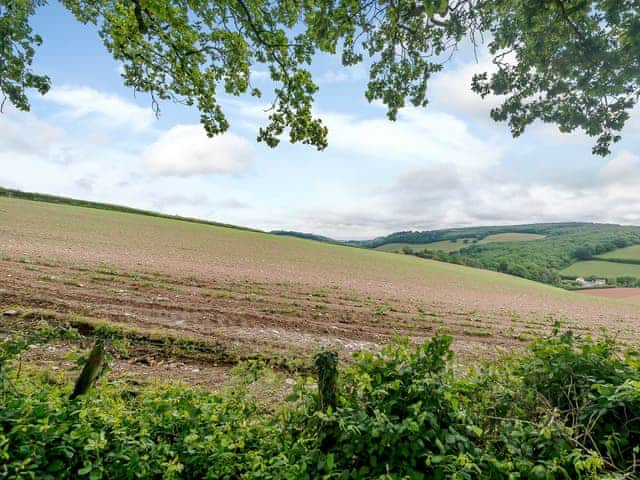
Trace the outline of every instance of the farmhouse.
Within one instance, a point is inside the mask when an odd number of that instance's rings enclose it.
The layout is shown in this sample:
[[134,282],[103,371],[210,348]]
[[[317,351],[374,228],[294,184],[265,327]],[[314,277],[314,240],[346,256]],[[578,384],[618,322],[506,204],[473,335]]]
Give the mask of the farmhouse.
[[575,279],[575,283],[579,285],[584,288],[590,288],[600,286],[605,286],[606,284],[606,279],[600,279],[586,280],[582,277],[579,277]]

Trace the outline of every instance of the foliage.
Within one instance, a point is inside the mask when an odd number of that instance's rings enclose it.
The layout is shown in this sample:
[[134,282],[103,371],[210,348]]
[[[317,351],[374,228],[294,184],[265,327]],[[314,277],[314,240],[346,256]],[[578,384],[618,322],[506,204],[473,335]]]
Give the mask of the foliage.
[[559,284],[561,279],[559,272],[572,264],[585,258],[589,258],[627,246],[640,243],[640,228],[614,225],[584,224],[576,224],[571,228],[563,227],[556,229],[546,227],[539,230],[546,230],[545,238],[533,241],[517,241],[482,243],[477,243],[453,252],[440,252],[427,249],[410,252],[412,255],[497,271],[549,284]]
[[596,228],[604,225],[589,223],[570,222],[566,223],[548,223],[502,226],[470,227],[423,231],[408,231],[396,232],[386,236],[376,238],[372,240],[358,241],[352,241],[351,244],[371,248],[376,248],[383,245],[393,243],[421,244],[432,243],[446,240],[451,241],[468,239],[481,240],[494,235],[513,233],[546,235],[556,235],[580,232],[585,229]]
[[482,74],[474,77],[474,90],[482,94],[508,95],[501,106],[492,110],[491,115],[494,120],[507,121],[514,136],[520,135],[528,125],[537,119],[558,124],[560,131],[567,132],[580,128],[589,135],[598,137],[594,153],[603,155],[608,153],[611,143],[619,140],[619,132],[629,116],[628,111],[637,101],[639,93],[638,74],[640,47],[640,1],[603,0],[587,1],[576,0],[532,1],[497,0],[489,2],[491,8],[483,9],[483,19],[492,36],[489,46],[499,70],[490,77]]
[[317,371],[318,387],[318,400],[319,408],[323,411],[336,408],[337,396],[337,378],[338,354],[334,351],[319,351],[314,358],[314,365]]
[[[593,153],[608,154],[639,98],[640,10],[638,1],[599,0],[585,1],[435,0],[415,1],[304,0],[277,1],[257,0],[192,1],[140,0],[60,0],[80,22],[95,24],[108,51],[123,64],[125,85],[151,94],[156,112],[160,101],[169,99],[197,107],[209,136],[228,130],[228,121],[218,102],[219,91],[236,96],[248,93],[259,98],[263,93],[251,84],[252,70],[267,70],[274,85],[268,124],[260,130],[258,138],[274,147],[286,131],[291,142],[309,143],[321,149],[327,145],[327,129],[311,111],[317,88],[308,67],[319,53],[340,54],[344,67],[364,63],[370,70],[365,96],[370,102],[382,101],[392,121],[406,104],[426,106],[429,79],[443,69],[462,41],[486,38],[497,69],[494,73],[477,72],[471,88],[483,97],[490,94],[502,96],[504,102],[490,113],[495,121],[507,121],[515,137],[535,120],[556,123],[562,131],[582,130],[598,140]],[[31,32],[29,18],[45,0],[1,0],[0,49],[2,89],[16,107],[28,110],[25,89],[35,87],[43,94],[48,88],[48,79],[30,72],[35,47],[42,40]]]
[[92,394],[69,400],[70,383],[46,373],[12,374],[15,387],[5,391],[0,408],[0,478],[47,478],[321,479],[399,479],[636,478],[639,469],[640,421],[640,357],[633,351],[622,352],[612,339],[577,338],[570,332],[535,341],[528,354],[509,357],[464,374],[451,369],[450,337],[437,337],[415,348],[406,340],[395,342],[376,352],[356,353],[355,362],[340,372],[336,408],[320,409],[311,380],[300,379],[289,404],[276,408],[262,408],[246,391],[258,372],[252,365],[246,381],[215,394],[183,386],[159,385],[138,389],[119,382],[101,382]]
[[241,396],[208,394],[180,387],[161,387],[141,392],[129,391],[121,385],[103,386],[97,394],[81,397],[75,401],[67,400],[68,389],[49,384],[42,389],[35,386],[11,397],[0,409],[3,427],[0,437],[0,477],[16,479],[31,478],[45,479],[50,478],[163,478],[167,479],[238,478],[244,473],[262,469],[259,463],[267,461],[270,452],[276,459],[278,452],[255,449],[279,444],[279,434],[268,417],[256,415],[255,407]]
[[480,468],[477,462],[482,460],[481,452],[474,443],[473,425],[459,409],[452,391],[446,365],[451,356],[449,337],[439,337],[412,351],[407,342],[386,347],[379,353],[361,352],[354,367],[347,370],[339,404],[335,411],[317,415],[312,419],[318,423],[318,438],[321,448],[313,452],[313,461],[323,467],[323,472],[339,478],[478,478]]
[[585,452],[592,452],[602,466],[626,474],[633,479],[640,469],[637,459],[640,449],[640,357],[634,349],[621,353],[614,341],[606,337],[596,341],[586,338],[577,338],[570,332],[547,339],[535,341],[531,348],[531,355],[525,356],[510,364],[508,370],[503,370],[510,379],[505,382],[499,374],[495,376],[494,392],[487,397],[494,410],[493,416],[512,416],[523,421],[535,422],[539,425],[560,425],[567,430],[563,440],[568,444]]
[[0,93],[3,97],[0,104],[0,111],[7,100],[18,108],[24,110],[29,110],[29,103],[25,89],[33,88],[44,94],[50,89],[50,81],[47,76],[34,73],[30,68],[35,54],[35,50],[42,42],[42,38],[33,32],[29,22],[29,17],[33,15],[36,9],[45,4],[45,0],[2,0],[0,4]]
[[629,276],[619,276],[621,277],[616,277],[612,283],[616,285],[621,287],[640,288],[640,278]]

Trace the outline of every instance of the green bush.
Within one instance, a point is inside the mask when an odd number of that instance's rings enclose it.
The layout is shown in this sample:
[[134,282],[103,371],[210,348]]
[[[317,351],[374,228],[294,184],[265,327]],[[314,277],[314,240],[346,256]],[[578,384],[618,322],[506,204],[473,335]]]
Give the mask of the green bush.
[[374,352],[359,352],[351,365],[341,369],[337,384],[329,383],[337,398],[319,408],[318,391],[312,379],[301,379],[285,405],[267,408],[247,393],[257,371],[238,385],[213,394],[177,384],[136,389],[122,382],[102,382],[87,394],[70,401],[71,382],[58,380],[45,372],[16,375],[11,359],[26,342],[8,341],[0,344],[3,386],[0,407],[0,478],[23,479],[87,478],[92,479],[454,479],[562,479],[637,478],[640,437],[640,360],[634,351],[623,351],[611,340],[582,339],[569,333],[535,341],[527,355],[517,355],[463,373],[451,367],[450,337],[438,337],[418,347],[401,340]]
[[317,413],[308,424],[307,431],[316,433],[318,446],[313,453],[313,463],[319,465],[322,473],[338,478],[438,478],[457,472],[457,478],[473,478],[480,470],[474,462],[479,452],[473,441],[473,425],[457,407],[451,391],[451,376],[446,367],[451,354],[448,337],[438,337],[414,351],[405,343],[384,347],[380,353],[362,352],[357,355],[355,365],[345,371],[341,398],[336,410],[327,414]]
[[523,392],[527,393],[530,407],[545,405],[562,417],[567,427],[571,428],[572,442],[597,453],[610,465],[622,470],[635,463],[640,450],[640,358],[636,352],[628,351],[622,356],[615,343],[607,338],[594,342],[588,339],[576,339],[570,331],[562,335],[543,341],[534,342],[531,355],[516,363],[513,370],[523,379]]

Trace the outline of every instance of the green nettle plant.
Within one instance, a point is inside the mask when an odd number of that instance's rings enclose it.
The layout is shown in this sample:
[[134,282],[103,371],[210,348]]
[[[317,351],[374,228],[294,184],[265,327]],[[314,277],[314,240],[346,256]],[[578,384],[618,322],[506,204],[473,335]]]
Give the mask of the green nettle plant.
[[[162,100],[172,100],[197,107],[209,136],[226,131],[230,125],[218,101],[219,94],[263,96],[251,81],[256,71],[267,72],[273,84],[267,125],[259,130],[258,139],[275,147],[286,132],[290,141],[311,144],[320,149],[327,147],[327,129],[311,109],[318,89],[309,67],[318,54],[340,55],[345,68],[363,63],[370,73],[365,92],[366,100],[383,102],[392,121],[404,105],[427,106],[429,80],[444,68],[464,40],[476,44],[484,37],[495,67],[492,72],[479,71],[470,86],[480,96],[497,95],[503,102],[490,113],[494,120],[507,122],[513,135],[518,136],[535,120],[557,124],[563,133],[580,129],[597,140],[593,152],[605,156],[616,141],[640,95],[640,2],[636,0],[290,0],[282,1],[262,0],[59,0],[82,23],[95,25],[106,48],[123,66],[124,85],[150,94],[156,113]],[[23,110],[29,110],[28,88],[47,93],[52,82],[46,75],[32,70],[34,56],[43,39],[33,31],[31,20],[36,11],[46,5],[46,0],[0,0],[0,91],[10,103]]]
[[[1,375],[6,382],[0,407],[0,478],[25,479],[347,479],[632,479],[640,476],[640,358],[634,350],[623,350],[610,339],[577,338],[570,332],[535,341],[527,354],[511,356],[465,373],[451,367],[450,337],[437,337],[416,347],[407,340],[395,341],[376,352],[362,351],[336,377],[334,353],[322,352],[315,361],[332,374],[317,380],[301,379],[288,401],[277,407],[258,402],[249,394],[252,381],[259,380],[263,370],[254,364],[246,366],[244,380],[218,392],[207,392],[181,385],[134,387],[122,382],[105,380],[75,400],[68,399],[72,384],[47,372],[14,370],[16,354],[32,341],[15,338],[0,343]],[[336,404],[319,402],[319,394],[327,387]],[[48,331],[40,334],[39,342],[67,333]]]

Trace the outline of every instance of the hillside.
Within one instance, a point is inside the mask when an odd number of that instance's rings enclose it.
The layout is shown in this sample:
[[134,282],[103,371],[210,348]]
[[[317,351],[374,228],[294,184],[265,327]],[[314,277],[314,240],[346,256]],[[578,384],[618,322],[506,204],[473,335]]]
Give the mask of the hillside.
[[544,238],[546,235],[530,233],[510,232],[504,233],[492,234],[480,239],[472,237],[455,238],[448,240],[443,240],[422,244],[400,243],[387,243],[375,248],[378,250],[399,253],[414,251],[425,250],[451,252],[460,250],[476,244],[482,244],[500,242],[511,242],[537,240]]
[[344,243],[328,237],[311,233],[307,233],[294,231],[280,230],[273,230],[268,233],[276,235],[293,237],[298,238],[318,241],[322,242],[339,244]]
[[370,240],[348,242],[352,244],[372,248],[376,248],[390,243],[405,244],[423,244],[442,241],[474,240],[479,241],[488,237],[497,235],[526,234],[548,236],[546,235],[574,233],[598,224],[579,222],[567,222],[565,223],[547,223],[500,226],[491,226],[456,228],[425,231],[409,231],[397,232]]
[[[364,459],[383,431],[402,433],[395,444],[416,445],[437,433],[427,457],[438,472],[441,464],[458,476],[461,454],[469,467],[469,451],[476,452],[469,473],[496,467],[529,478],[547,463],[564,461],[571,473],[571,462],[593,463],[593,479],[604,469],[593,461],[593,450],[570,447],[582,439],[569,420],[549,423],[548,418],[570,405],[580,405],[568,414],[602,418],[592,448],[605,448],[620,432],[621,469],[636,461],[630,445],[637,445],[637,419],[630,423],[621,412],[637,414],[637,399],[627,393],[638,379],[637,357],[601,336],[603,329],[626,344],[635,344],[640,330],[640,296],[629,296],[615,300],[580,294],[494,272],[396,254],[151,215],[0,197],[0,323],[2,380],[10,380],[0,412],[10,477],[75,478],[96,471],[95,478],[124,476],[190,478],[300,478],[301,470],[354,471],[341,453],[358,445]],[[95,386],[78,398],[68,398],[92,345],[107,348],[108,368]],[[315,414],[334,391],[321,375],[338,363],[340,407]],[[503,431],[518,454],[518,462],[505,462],[504,441],[492,432]],[[402,466],[425,460],[422,446],[410,460],[392,460]],[[322,432],[341,439],[328,454]],[[530,343],[559,327],[574,331]],[[395,459],[396,448],[384,443],[384,455]],[[535,449],[552,446],[542,459]],[[483,365],[474,373],[460,366]],[[74,454],[60,461],[60,449]],[[496,362],[501,352],[516,353]],[[318,378],[318,390],[308,378]]]
[[0,197],[14,198],[28,200],[65,205],[69,205],[81,207],[136,214],[161,218],[173,219],[202,224],[215,225],[247,230],[257,230],[244,227],[201,219],[165,214],[153,211],[145,210],[119,205],[84,200],[54,195],[31,192],[27,192],[19,190],[0,187]]
[[[608,286],[640,287],[640,275],[634,265],[640,263],[640,257],[635,249],[640,247],[640,227],[580,222],[556,223],[458,228],[438,230],[398,232],[371,240],[341,242],[345,244],[388,252],[409,254],[424,258],[501,272],[544,283],[571,288],[575,287],[570,281],[580,276],[606,279]],[[280,234],[332,243],[340,243],[326,237],[296,232],[276,232]],[[617,266],[605,263],[612,262],[622,264]]]
[[[350,243],[385,251],[410,254],[420,257],[496,271],[554,285],[562,285],[562,278],[575,278],[580,275],[606,278],[610,285],[634,286],[640,282],[635,268],[613,267],[603,262],[634,263],[633,253],[621,253],[621,258],[613,258],[617,252],[626,252],[625,247],[640,245],[640,227],[590,223],[556,223],[491,227],[477,227],[420,232],[400,232],[369,241]],[[579,262],[595,258],[603,261],[583,265]],[[620,278],[614,273],[627,273],[629,278]]]
[[608,285],[615,285],[621,287],[631,287],[636,288],[640,287],[640,245],[632,245],[632,246],[615,249],[599,255],[593,255],[589,259],[580,261],[572,264],[560,272],[564,277],[570,277],[581,276],[587,278],[605,278]]
[[[561,286],[561,278],[574,278],[578,276],[605,278],[609,285],[630,286],[640,286],[640,276],[632,264],[640,263],[640,259],[633,248],[640,247],[640,227],[626,227],[618,225],[574,222],[556,223],[458,228],[428,231],[397,232],[387,236],[365,241],[338,241],[325,236],[294,231],[276,230],[269,232],[274,235],[297,238],[332,244],[371,248],[385,252],[408,253],[419,257],[502,272],[540,282]],[[248,228],[211,221],[170,215],[122,206],[9,189],[0,187],[0,197],[21,199],[177,220],[193,223],[256,231]],[[629,264],[628,267],[607,265],[604,261]],[[581,262],[593,258],[603,261]],[[629,244],[632,250],[624,250]]]
[[146,332],[161,330],[165,334],[186,335],[192,340],[217,345],[228,357],[262,355],[275,358],[302,358],[328,341],[346,352],[383,342],[399,334],[421,340],[439,332],[454,335],[454,348],[465,357],[484,356],[498,347],[518,347],[533,334],[548,330],[556,319],[562,319],[582,331],[596,332],[603,326],[619,330],[622,337],[636,335],[640,328],[639,305],[636,300],[611,300],[581,296],[563,290],[498,273],[400,255],[224,227],[142,215],[0,197],[0,271],[6,280],[0,291],[0,307],[51,311],[64,318],[76,315]]

